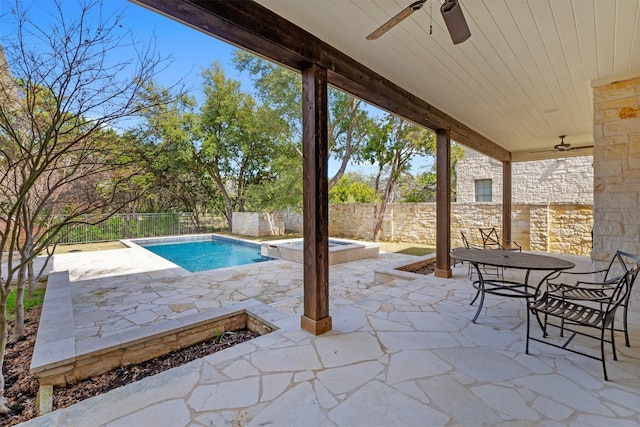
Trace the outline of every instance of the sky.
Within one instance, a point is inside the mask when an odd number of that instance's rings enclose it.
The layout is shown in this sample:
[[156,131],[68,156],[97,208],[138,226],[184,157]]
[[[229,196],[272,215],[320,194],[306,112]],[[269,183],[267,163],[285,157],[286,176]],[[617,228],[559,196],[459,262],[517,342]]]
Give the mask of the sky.
[[[125,17],[122,23],[124,28],[130,30],[140,42],[148,42],[154,36],[161,56],[171,58],[168,67],[158,77],[158,84],[168,87],[182,79],[187,88],[193,88],[190,94],[200,101],[202,98],[200,89],[201,85],[200,71],[210,66],[214,61],[218,61],[223,68],[227,77],[241,82],[242,91],[252,92],[253,86],[249,74],[237,71],[232,62],[234,46],[138,5],[125,0],[103,0],[103,13],[108,15],[124,9]],[[7,2],[16,0],[0,0],[0,44],[7,38],[15,37],[11,31],[8,22],[13,19],[9,16]],[[36,21],[46,19],[46,8],[51,6],[50,0],[37,0],[30,10],[30,19]],[[376,168],[356,165],[350,165],[347,172],[376,173]],[[414,162],[413,173],[424,172],[430,166],[431,161],[419,160]],[[71,10],[78,4],[78,0],[60,0],[63,7],[69,6]],[[329,160],[329,176],[333,175],[339,166],[338,162]],[[370,107],[376,111],[381,111]]]

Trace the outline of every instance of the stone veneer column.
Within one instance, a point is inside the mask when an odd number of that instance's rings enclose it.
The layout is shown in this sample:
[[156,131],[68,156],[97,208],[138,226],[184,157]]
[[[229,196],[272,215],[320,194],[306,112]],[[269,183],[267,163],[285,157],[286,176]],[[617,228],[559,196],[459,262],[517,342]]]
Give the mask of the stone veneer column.
[[594,231],[592,258],[598,268],[605,263],[617,249],[640,254],[640,77],[594,87]]

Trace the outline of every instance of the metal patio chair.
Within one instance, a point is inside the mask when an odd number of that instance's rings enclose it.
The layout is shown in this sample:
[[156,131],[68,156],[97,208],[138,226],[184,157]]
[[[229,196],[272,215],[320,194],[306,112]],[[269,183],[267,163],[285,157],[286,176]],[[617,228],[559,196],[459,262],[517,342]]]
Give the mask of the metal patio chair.
[[[495,275],[501,277],[503,273],[500,267],[486,266],[481,267],[485,274],[491,275]],[[471,248],[475,249],[484,250],[485,248],[480,245],[470,244],[463,231],[460,232],[462,239],[465,248],[469,249]],[[468,271],[469,278],[472,279],[475,271],[471,264],[469,264]],[[494,273],[493,269],[497,270]],[[490,271],[486,270],[490,268]]]
[[[631,285],[635,280],[639,270],[636,266],[612,281],[604,281],[587,286],[577,285],[567,291],[567,295],[576,295],[584,289],[587,290],[579,300],[566,298],[564,293],[559,288],[552,291],[548,289],[541,294],[536,291],[536,298],[528,304],[527,315],[526,346],[525,352],[529,355],[529,340],[536,341],[591,358],[602,362],[604,378],[608,382],[604,350],[605,342],[611,343],[613,359],[617,360],[615,344],[615,313],[622,303],[627,300]],[[600,342],[600,357],[569,346],[576,335],[592,338]],[[550,327],[559,328],[562,336],[564,332],[570,332],[571,336],[562,343],[551,341],[548,333]],[[531,319],[534,315],[542,329],[542,338],[531,336]],[[610,339],[604,337],[608,329],[610,333]],[[537,290],[541,290],[542,282]]]
[[521,252],[521,246],[516,242],[512,240],[501,240],[495,227],[489,228],[479,228],[482,239],[484,249],[489,249],[508,250]]
[[[617,282],[619,278],[631,269],[640,269],[640,255],[617,251],[612,258],[607,268],[598,270],[584,272],[562,271],[548,280],[547,286],[550,292],[560,294],[566,299],[579,300],[596,298],[602,294],[602,283],[613,283]],[[625,337],[625,345],[630,348],[630,343],[628,329],[628,312],[629,302],[634,281],[629,282],[629,291],[625,299],[620,305],[623,309],[622,322],[622,327],[614,330],[623,332]]]

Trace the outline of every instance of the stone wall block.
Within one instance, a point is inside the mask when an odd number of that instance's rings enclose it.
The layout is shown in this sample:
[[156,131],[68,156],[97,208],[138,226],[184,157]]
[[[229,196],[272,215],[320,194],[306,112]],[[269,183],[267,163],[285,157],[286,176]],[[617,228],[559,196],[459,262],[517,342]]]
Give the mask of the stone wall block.
[[635,96],[635,90],[629,88],[625,88],[627,89],[619,90],[609,91],[607,95],[608,100],[604,101],[602,104],[602,109],[609,109],[620,110],[626,107],[637,107],[638,102]]
[[630,119],[626,119],[610,122],[605,123],[604,128],[604,136],[622,135],[626,135],[630,133],[636,133],[640,132],[640,118],[632,118]]

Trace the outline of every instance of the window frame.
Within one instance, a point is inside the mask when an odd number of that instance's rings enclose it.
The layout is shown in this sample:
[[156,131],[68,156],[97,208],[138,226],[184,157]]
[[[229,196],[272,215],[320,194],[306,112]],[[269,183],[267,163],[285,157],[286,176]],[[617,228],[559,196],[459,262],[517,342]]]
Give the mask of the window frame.
[[492,202],[493,191],[492,186],[492,179],[488,178],[489,179],[475,179],[474,184],[474,197],[476,203],[488,203]]

